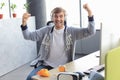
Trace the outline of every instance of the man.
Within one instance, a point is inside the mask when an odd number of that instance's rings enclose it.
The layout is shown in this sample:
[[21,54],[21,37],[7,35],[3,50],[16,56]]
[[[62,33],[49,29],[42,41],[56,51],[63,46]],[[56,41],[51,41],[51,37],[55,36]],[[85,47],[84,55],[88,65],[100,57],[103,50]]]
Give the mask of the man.
[[37,71],[43,68],[51,69],[60,66],[58,65],[62,65],[71,61],[74,60],[75,50],[75,41],[81,39],[85,38],[94,34],[95,34],[94,21],[92,12],[88,5],[89,4],[84,4],[83,7],[88,13],[88,27],[86,28],[81,28],[69,27],[65,24],[66,20],[66,11],[63,9],[59,7],[54,8],[51,12],[51,20],[53,21],[54,25],[55,26],[46,26],[37,30],[33,32],[30,32],[28,29],[27,25],[27,21],[30,16],[30,14],[28,13],[23,14],[22,20],[22,24],[21,26],[24,38],[28,40],[36,41],[40,41],[41,43],[39,54],[38,58],[34,61],[39,62],[40,66],[39,66],[31,72],[27,78],[27,80],[31,80],[31,77],[36,74]]

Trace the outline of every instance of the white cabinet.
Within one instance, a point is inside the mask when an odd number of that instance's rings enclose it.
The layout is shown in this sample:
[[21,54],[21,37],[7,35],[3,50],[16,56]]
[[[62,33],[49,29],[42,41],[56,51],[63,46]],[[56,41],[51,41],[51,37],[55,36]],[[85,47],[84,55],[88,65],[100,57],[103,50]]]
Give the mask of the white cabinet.
[[[12,19],[1,19],[0,22],[0,76],[5,74],[23,65],[24,64],[25,64],[32,60],[37,56],[36,43],[37,42],[29,41],[24,39],[22,33],[20,26],[21,24],[21,20],[23,20],[19,18],[16,18]],[[29,29],[31,30],[35,30],[35,17],[31,17],[28,22]]]
[[101,31],[100,30],[96,30],[96,34],[95,35],[85,39],[79,40],[76,42],[76,51],[75,49],[76,54],[88,54],[96,51],[100,49],[100,42],[101,38],[100,40]]

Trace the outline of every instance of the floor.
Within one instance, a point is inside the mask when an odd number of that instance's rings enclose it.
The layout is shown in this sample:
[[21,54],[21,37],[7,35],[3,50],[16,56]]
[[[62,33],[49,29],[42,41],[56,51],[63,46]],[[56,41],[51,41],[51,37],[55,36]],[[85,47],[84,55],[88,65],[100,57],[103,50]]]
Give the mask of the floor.
[[[15,70],[10,72],[9,73],[5,75],[0,77],[0,80],[25,80],[27,76],[30,72],[30,71],[34,70],[32,69],[34,68],[29,66],[30,63],[28,63]],[[77,55],[76,54],[75,59],[85,56],[86,55]]]
[[5,75],[0,77],[0,80],[25,80],[27,75],[28,75],[33,68],[34,67],[30,67],[29,64],[31,63],[28,63],[15,70],[10,72]]

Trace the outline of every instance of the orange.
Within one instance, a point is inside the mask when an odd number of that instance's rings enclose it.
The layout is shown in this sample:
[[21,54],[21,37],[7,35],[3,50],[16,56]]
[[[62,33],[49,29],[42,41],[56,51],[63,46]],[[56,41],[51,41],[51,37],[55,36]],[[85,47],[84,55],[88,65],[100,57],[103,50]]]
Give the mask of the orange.
[[44,68],[40,70],[36,73],[39,75],[43,77],[49,77],[50,75],[49,71],[47,70],[49,69],[44,69]]
[[65,72],[65,66],[63,65],[61,65],[58,67],[59,71],[60,72]]

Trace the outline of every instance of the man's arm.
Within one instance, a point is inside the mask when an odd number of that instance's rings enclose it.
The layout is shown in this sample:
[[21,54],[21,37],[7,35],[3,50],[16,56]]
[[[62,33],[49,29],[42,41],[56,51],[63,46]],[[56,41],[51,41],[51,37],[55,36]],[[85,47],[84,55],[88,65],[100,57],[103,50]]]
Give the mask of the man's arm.
[[92,12],[90,8],[87,3],[83,5],[83,8],[88,12],[88,16],[91,17],[93,16]]
[[27,25],[27,22],[28,18],[32,15],[28,13],[24,13],[22,17],[22,25],[23,27]]
[[77,40],[83,38],[88,37],[94,34],[95,34],[96,30],[95,29],[94,17],[92,13],[92,11],[88,5],[89,4],[84,4],[83,7],[87,12],[88,14],[88,27],[87,28],[83,28],[77,29],[79,28],[74,28],[74,34],[77,36],[75,36]]
[[22,23],[21,27],[23,31],[27,29],[27,22],[28,18],[32,15],[28,13],[24,13],[22,17]]

